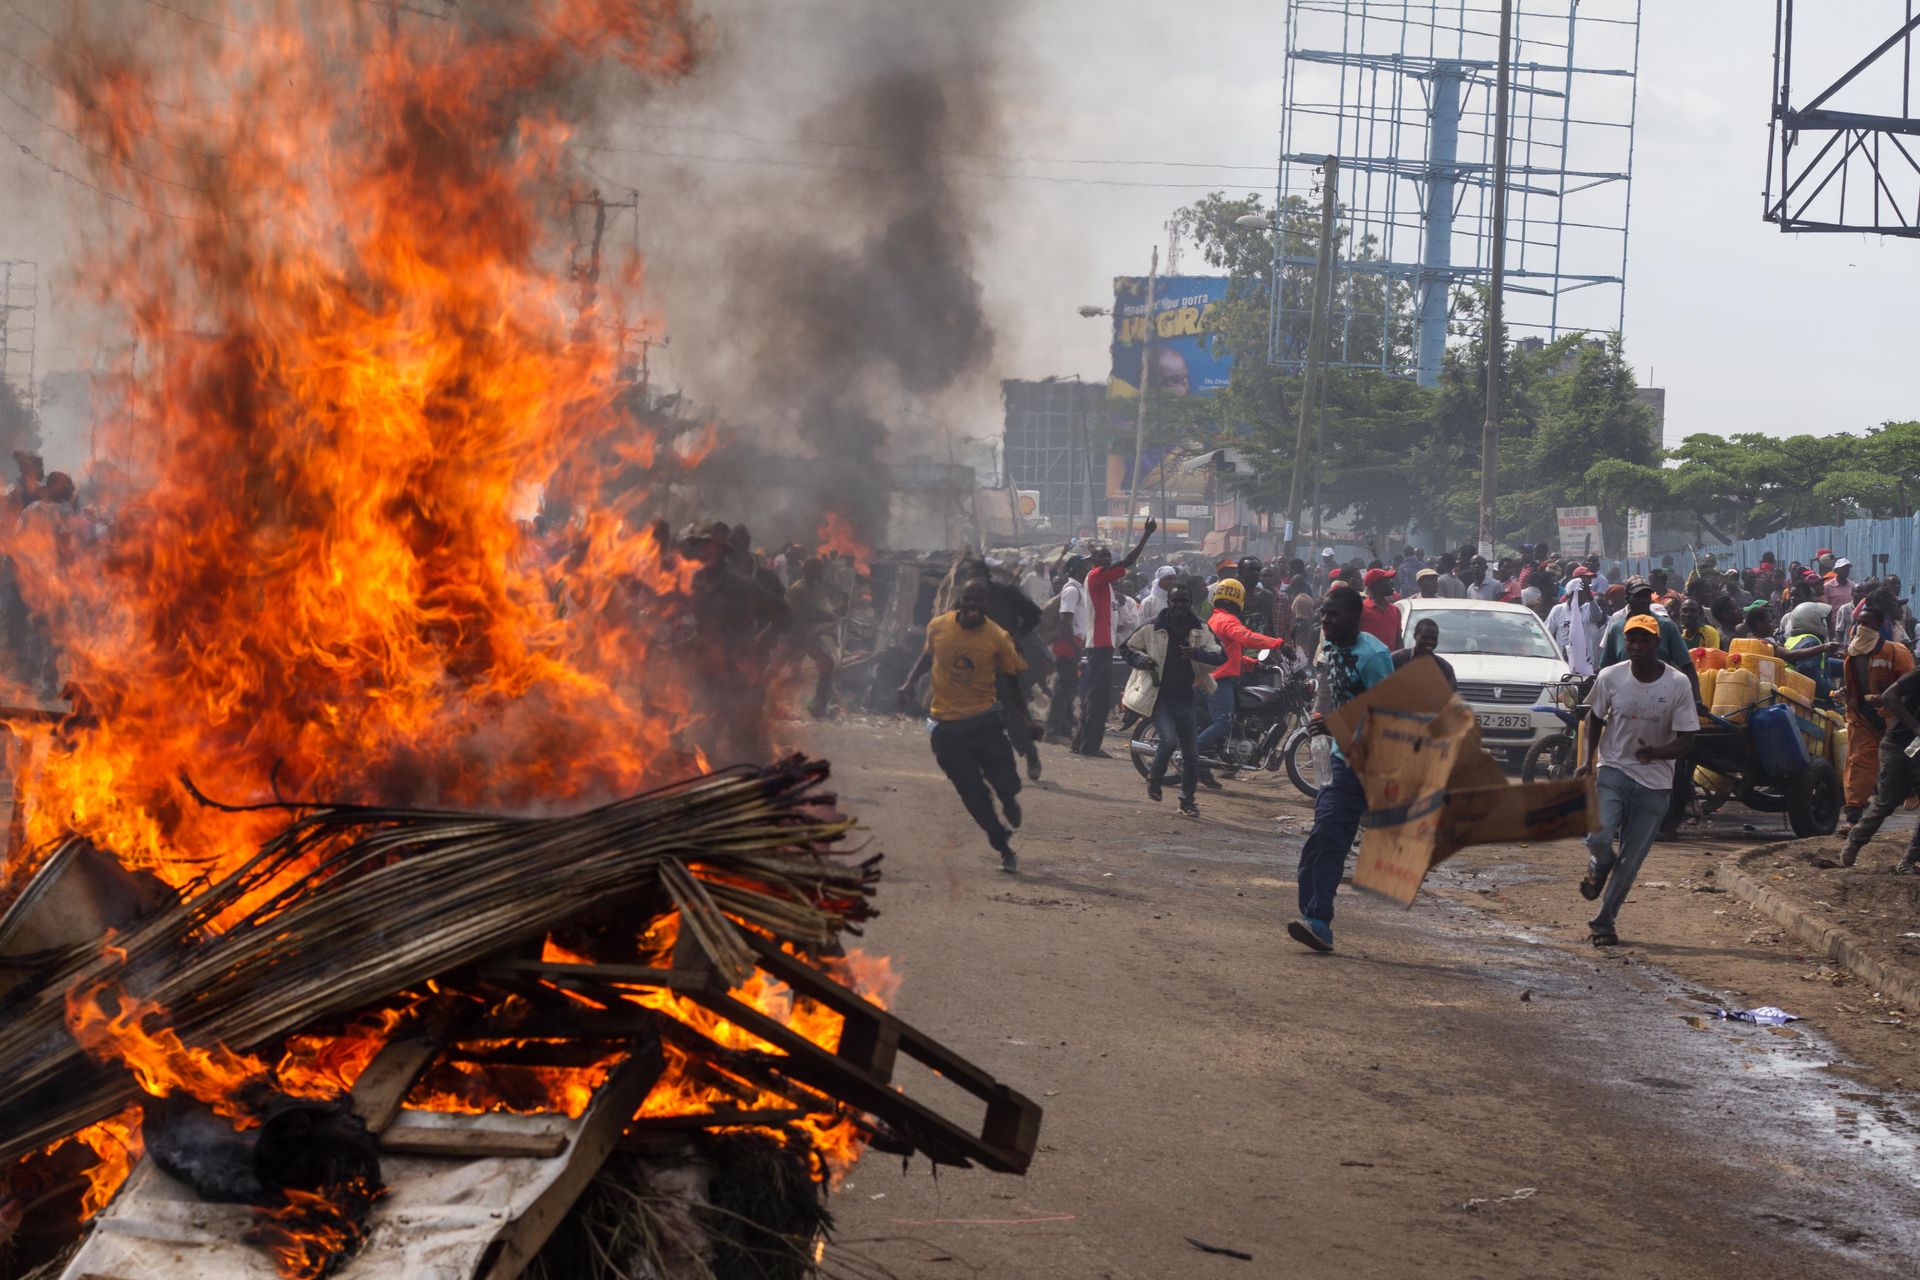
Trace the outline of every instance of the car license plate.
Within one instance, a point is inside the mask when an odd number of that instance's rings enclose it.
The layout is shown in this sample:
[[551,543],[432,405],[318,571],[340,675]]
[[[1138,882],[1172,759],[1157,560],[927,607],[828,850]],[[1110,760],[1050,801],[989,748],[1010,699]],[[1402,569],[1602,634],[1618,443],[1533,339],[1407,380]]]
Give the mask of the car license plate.
[[1482,712],[1477,714],[1478,725],[1483,729],[1500,730],[1523,730],[1532,728],[1533,723],[1531,713],[1494,713]]

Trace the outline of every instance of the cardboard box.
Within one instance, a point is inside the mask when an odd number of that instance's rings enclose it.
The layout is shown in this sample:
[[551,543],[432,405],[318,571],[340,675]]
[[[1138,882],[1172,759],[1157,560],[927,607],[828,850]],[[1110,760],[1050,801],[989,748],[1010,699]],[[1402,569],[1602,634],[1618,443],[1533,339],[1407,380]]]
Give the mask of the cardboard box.
[[1474,713],[1453,695],[1436,663],[1416,661],[1328,716],[1327,724],[1365,789],[1368,802],[1354,884],[1408,906],[1430,869],[1466,845],[1583,837],[1599,825],[1592,778],[1525,784],[1511,782],[1481,745]]

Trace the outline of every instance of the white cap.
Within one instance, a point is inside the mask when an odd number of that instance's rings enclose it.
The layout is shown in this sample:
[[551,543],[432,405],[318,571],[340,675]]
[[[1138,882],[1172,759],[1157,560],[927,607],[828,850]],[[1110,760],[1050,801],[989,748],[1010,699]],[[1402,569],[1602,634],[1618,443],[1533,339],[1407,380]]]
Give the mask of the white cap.
[[1169,576],[1177,576],[1179,571],[1174,565],[1163,565],[1155,571],[1151,581],[1157,585],[1163,579]]
[[1834,561],[1833,568],[1836,570],[1843,568],[1852,568],[1851,561],[1845,558],[1841,558]]
[[1335,558],[1335,551],[1330,547],[1323,547],[1320,553],[1320,557],[1330,559]]

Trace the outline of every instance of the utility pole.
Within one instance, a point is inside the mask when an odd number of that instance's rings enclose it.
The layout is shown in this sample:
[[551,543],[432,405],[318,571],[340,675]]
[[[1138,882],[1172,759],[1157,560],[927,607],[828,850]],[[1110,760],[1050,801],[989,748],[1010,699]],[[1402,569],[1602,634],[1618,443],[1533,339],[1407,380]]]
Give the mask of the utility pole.
[[592,207],[596,212],[585,264],[580,261],[580,247],[576,244],[570,265],[574,276],[580,286],[579,313],[584,318],[591,310],[595,301],[602,262],[602,245],[609,210],[633,210],[637,214],[638,193],[634,192],[625,200],[609,202],[596,190],[572,202],[575,208]]
[[1512,0],[1501,0],[1500,43],[1496,80],[1493,179],[1493,215],[1491,245],[1491,281],[1484,338],[1487,352],[1486,403],[1482,440],[1482,471],[1478,539],[1481,554],[1491,562],[1495,553],[1495,513],[1503,358],[1505,342],[1503,304],[1506,234],[1506,202]]
[[1338,158],[1330,155],[1324,160],[1322,181],[1323,191],[1320,237],[1303,382],[1299,408],[1295,457],[1292,468],[1284,556],[1294,556],[1300,527],[1309,438],[1316,407],[1330,301],[1334,229],[1337,195]]
[[1143,450],[1150,370],[1151,344],[1159,256],[1157,243],[1152,250],[1150,273],[1147,281],[1142,338],[1142,351],[1138,397],[1135,446],[1129,484],[1126,535],[1127,546],[1131,550],[1137,505],[1137,494]]

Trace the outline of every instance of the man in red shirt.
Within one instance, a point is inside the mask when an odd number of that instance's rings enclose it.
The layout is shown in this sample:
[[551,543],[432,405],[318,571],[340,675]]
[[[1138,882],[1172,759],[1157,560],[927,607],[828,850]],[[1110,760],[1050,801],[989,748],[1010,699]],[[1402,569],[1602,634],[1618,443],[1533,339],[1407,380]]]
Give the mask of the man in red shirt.
[[[1250,662],[1245,655],[1246,649],[1277,648],[1287,644],[1287,640],[1256,632],[1242,620],[1246,591],[1243,583],[1233,578],[1224,578],[1214,586],[1211,611],[1206,623],[1220,641],[1227,658],[1213,670],[1216,688],[1207,701],[1211,720],[1196,738],[1196,751],[1203,757],[1229,736],[1236,707],[1239,681]],[[1210,788],[1219,786],[1209,771],[1203,767],[1198,781]]]
[[1075,618],[1085,649],[1087,671],[1082,690],[1082,718],[1072,749],[1075,754],[1098,758],[1111,758],[1102,747],[1112,695],[1112,667],[1115,644],[1126,637],[1114,637],[1113,589],[1136,562],[1157,526],[1155,519],[1147,518],[1139,540],[1122,561],[1114,563],[1109,549],[1101,546],[1092,552],[1092,565],[1084,579],[1081,611]]
[[1361,631],[1376,637],[1391,651],[1402,647],[1400,614],[1395,605],[1397,598],[1393,590],[1394,570],[1381,568],[1368,570],[1363,579],[1366,597],[1363,603],[1360,626]]

